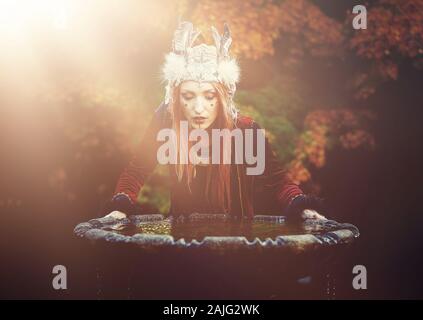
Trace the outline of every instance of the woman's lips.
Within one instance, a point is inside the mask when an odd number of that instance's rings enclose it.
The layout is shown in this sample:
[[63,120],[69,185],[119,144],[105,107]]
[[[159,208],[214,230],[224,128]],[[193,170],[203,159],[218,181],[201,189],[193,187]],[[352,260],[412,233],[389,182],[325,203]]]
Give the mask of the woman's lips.
[[194,123],[198,124],[202,124],[208,119],[205,117],[194,117],[192,118],[194,122]]

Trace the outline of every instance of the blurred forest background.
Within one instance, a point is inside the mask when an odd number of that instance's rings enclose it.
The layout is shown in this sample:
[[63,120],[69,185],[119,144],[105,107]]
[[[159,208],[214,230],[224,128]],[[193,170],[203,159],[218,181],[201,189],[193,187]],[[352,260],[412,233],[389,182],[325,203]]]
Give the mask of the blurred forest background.
[[[419,0],[338,1],[320,0],[180,0],[140,1],[130,0],[50,1],[40,0],[36,8],[30,6],[31,1],[0,1],[0,93],[2,161],[0,204],[4,225],[35,229],[50,223],[56,227],[48,233],[34,238],[34,245],[47,243],[49,239],[70,236],[73,225],[98,215],[103,205],[112,195],[118,176],[126,164],[154,110],[165,96],[160,76],[164,55],[170,51],[172,37],[179,17],[191,21],[202,30],[206,42],[211,43],[209,28],[213,24],[221,33],[224,22],[228,22],[233,36],[232,53],[240,62],[242,74],[235,101],[242,113],[251,115],[266,129],[273,146],[295,179],[306,191],[320,195],[330,203],[327,215],[337,220],[356,223],[366,235],[376,232],[367,242],[369,254],[390,250],[381,261],[398,260],[388,272],[404,272],[397,253],[407,254],[387,236],[396,233],[401,226],[398,215],[410,222],[420,220],[421,213],[414,204],[418,196],[412,192],[421,190],[421,146],[423,42],[423,2]],[[169,206],[165,170],[159,166],[140,194],[139,200],[147,212],[166,212]],[[367,5],[367,30],[353,30],[351,9],[357,4]],[[406,288],[402,296],[419,294],[421,289],[417,284],[414,289]],[[52,243],[45,254],[61,257],[57,248]],[[28,217],[26,227],[19,223]],[[386,295],[399,293],[397,288]]]

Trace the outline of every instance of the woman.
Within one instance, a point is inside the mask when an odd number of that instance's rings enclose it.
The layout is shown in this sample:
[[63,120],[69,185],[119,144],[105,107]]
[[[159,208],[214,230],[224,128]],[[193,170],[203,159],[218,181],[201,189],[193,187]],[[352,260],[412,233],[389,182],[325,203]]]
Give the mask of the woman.
[[[275,204],[279,214],[283,214],[294,221],[303,218],[325,218],[315,211],[319,204],[315,197],[304,195],[300,188],[292,182],[280,165],[267,140],[263,138],[263,149],[260,149],[259,126],[251,118],[240,115],[233,102],[233,98],[239,78],[239,68],[235,60],[229,57],[229,48],[232,40],[226,24],[222,37],[212,26],[212,33],[215,45],[193,45],[199,34],[189,22],[182,22],[174,34],[173,51],[167,55],[163,71],[164,78],[167,82],[165,100],[156,111],[134,156],[119,178],[114,196],[106,208],[105,215],[123,219],[128,214],[137,214],[139,207],[136,203],[137,195],[149,174],[153,171],[159,160],[160,149],[163,144],[158,138],[162,129],[173,129],[174,134],[171,146],[177,150],[170,150],[176,161],[169,165],[171,184],[171,205],[170,214],[175,215],[194,213],[224,213],[233,216],[251,218],[258,210],[260,200],[269,199]],[[249,140],[254,153],[264,161],[264,171],[258,175],[248,175],[247,164],[232,160],[241,154],[233,143],[223,144],[214,149],[210,140],[201,146],[204,153],[192,152],[194,141],[183,139],[181,127],[185,122],[190,133],[202,131],[212,136],[214,129],[238,130],[238,133],[248,135],[248,130],[255,133],[254,138]],[[211,163],[209,155],[213,155],[218,150],[218,159],[222,160],[226,154],[230,155],[231,162]],[[256,197],[264,193],[267,197]]]

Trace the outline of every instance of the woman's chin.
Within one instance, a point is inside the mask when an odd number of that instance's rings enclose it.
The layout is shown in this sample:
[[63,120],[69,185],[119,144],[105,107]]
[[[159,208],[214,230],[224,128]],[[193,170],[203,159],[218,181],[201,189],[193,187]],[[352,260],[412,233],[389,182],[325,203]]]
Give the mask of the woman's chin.
[[191,127],[194,129],[202,129],[204,130],[210,127],[211,124],[207,123],[201,123],[191,122]]

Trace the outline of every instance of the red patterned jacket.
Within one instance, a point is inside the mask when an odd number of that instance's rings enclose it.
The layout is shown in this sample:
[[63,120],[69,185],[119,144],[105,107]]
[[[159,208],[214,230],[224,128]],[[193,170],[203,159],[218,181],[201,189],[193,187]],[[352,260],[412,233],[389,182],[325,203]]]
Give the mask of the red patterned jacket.
[[[231,198],[232,204],[230,214],[239,215],[250,217],[256,214],[265,212],[258,212],[261,203],[265,207],[271,203],[281,215],[295,197],[303,194],[302,190],[291,180],[281,165],[266,138],[265,143],[265,169],[262,175],[255,176],[246,174],[246,165],[231,164]],[[160,145],[156,138],[159,130],[163,128],[171,128],[170,114],[166,111],[167,105],[161,104],[155,112],[154,116],[146,130],[144,135],[131,160],[120,176],[115,191],[114,198],[118,195],[123,194],[127,196],[132,203],[136,203],[139,192],[148,177],[157,165],[157,149]],[[199,208],[195,207],[195,199],[188,189],[178,182],[173,166],[168,166],[174,170],[170,170],[171,188],[171,205],[170,214],[180,214],[194,212],[199,212]],[[240,115],[237,120],[236,127],[243,129],[249,128],[256,129],[260,128],[252,118]]]

